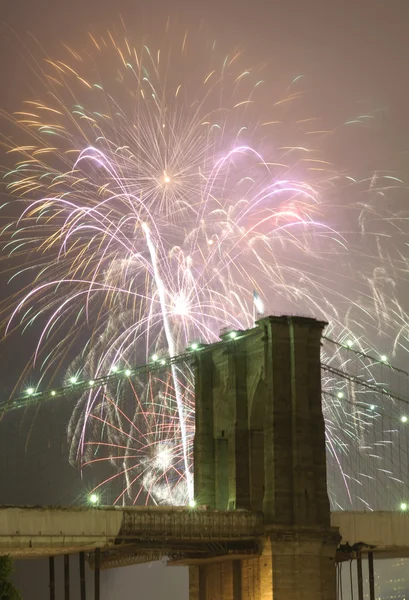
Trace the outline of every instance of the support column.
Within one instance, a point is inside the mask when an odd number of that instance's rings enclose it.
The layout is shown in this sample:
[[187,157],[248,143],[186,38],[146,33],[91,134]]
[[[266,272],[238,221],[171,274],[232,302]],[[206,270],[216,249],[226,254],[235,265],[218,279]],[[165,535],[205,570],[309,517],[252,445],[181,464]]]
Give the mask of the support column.
[[64,600],[70,600],[70,582],[69,555],[64,555]]
[[241,570],[242,592],[242,600],[260,600],[262,597],[260,587],[260,581],[261,557],[257,557],[246,559],[241,561]]
[[223,598],[223,600],[233,600],[233,561],[227,561],[229,562],[224,562],[219,565],[218,564],[210,565],[210,568],[213,574],[213,578],[215,583],[213,596],[211,593],[209,598]]
[[199,567],[193,566],[189,566],[189,600],[199,600]]
[[223,437],[221,437],[215,440],[215,466],[216,470],[215,491],[215,505],[218,510],[227,510],[229,506],[229,440],[224,436],[226,431],[222,430]]
[[85,571],[85,556],[84,552],[80,552],[79,555],[79,561],[80,583],[80,600],[86,600],[86,592]]
[[270,539],[266,538],[264,542],[262,554],[259,560],[260,566],[259,572],[260,582],[260,600],[273,600],[273,565],[272,548]]
[[233,600],[242,600],[242,564],[240,560],[234,560],[232,564],[233,568]]
[[54,557],[49,557],[49,588],[50,600],[55,600],[55,564]]
[[264,484],[265,480],[264,475],[264,431],[261,429],[256,430],[252,429],[250,432],[250,480],[251,502],[251,509],[258,512],[262,511],[264,491]]
[[261,600],[335,600],[336,594],[335,561],[335,553],[338,542],[338,536],[332,532],[325,534],[318,531],[308,531],[304,529],[277,533],[271,533],[271,537],[266,540],[264,551],[260,559],[261,563],[261,581],[262,587],[260,596]]
[[375,600],[375,589],[374,568],[374,559],[373,552],[368,552],[368,558],[369,580],[369,596],[370,600]]
[[234,459],[232,462],[234,466],[234,485],[232,481],[231,487],[234,492],[234,505],[236,509],[251,510],[250,497],[250,447],[248,413],[247,382],[247,375],[246,354],[244,350],[233,347],[230,359],[229,371],[230,389],[233,396],[232,403],[235,407],[234,448]]
[[205,566],[201,566],[198,568],[199,574],[199,600],[207,600],[208,577],[207,568],[206,566]]
[[262,558],[256,557],[243,560],[225,560],[219,563],[204,564],[199,567],[189,567],[189,600],[272,600],[271,544],[269,557],[264,553]]
[[325,423],[322,411],[321,355],[321,345],[322,331],[324,324],[319,322],[309,328],[309,334],[307,350],[308,368],[309,375],[308,382],[309,399],[310,421],[310,443],[312,448],[313,466],[314,497],[312,506],[310,501],[310,513],[317,523],[325,527],[330,526],[330,507],[327,489],[326,437],[325,430]]
[[[224,488],[221,475],[226,470],[225,455],[227,451],[228,461],[230,507],[262,510],[264,519],[264,548],[261,556],[241,563],[222,562],[200,566],[198,600],[336,600],[335,555],[339,540],[338,531],[330,527],[330,512],[326,484],[326,459],[325,428],[321,400],[321,375],[320,356],[322,331],[325,324],[314,319],[284,316],[262,318],[255,329],[242,332],[231,342],[204,349],[197,359],[195,465],[195,491],[198,502],[224,509]],[[222,439],[226,433],[227,443],[215,444],[215,438]]]
[[[292,491],[293,523],[305,526],[321,524],[330,526],[330,510],[326,487],[326,463],[325,426],[322,412],[321,387],[320,348],[322,325],[316,324],[312,327],[303,320],[292,318],[289,323],[291,362],[291,406],[292,418],[291,445],[293,469],[292,474]],[[325,503],[323,506],[322,489],[325,495]]]
[[199,585],[200,587],[199,600],[236,600],[234,596],[233,563],[233,561],[225,561],[218,563],[212,563],[200,566]]
[[95,552],[94,579],[94,599],[96,600],[100,600],[100,548],[96,548]]
[[361,553],[357,553],[357,570],[358,592],[358,598],[359,600],[363,600],[364,595],[363,592],[363,583],[362,562],[362,558]]
[[215,508],[215,454],[214,449],[213,390],[212,373],[213,367],[212,354],[205,352],[197,355],[195,383],[195,404],[196,408],[194,448],[194,493],[196,501],[211,508]]
[[264,518],[266,523],[293,523],[293,500],[292,477],[293,468],[292,455],[291,365],[289,329],[287,324],[278,319],[271,318],[262,321],[260,325],[265,331],[263,339],[264,345],[265,377],[267,386],[264,431],[264,465],[265,487],[263,505]]

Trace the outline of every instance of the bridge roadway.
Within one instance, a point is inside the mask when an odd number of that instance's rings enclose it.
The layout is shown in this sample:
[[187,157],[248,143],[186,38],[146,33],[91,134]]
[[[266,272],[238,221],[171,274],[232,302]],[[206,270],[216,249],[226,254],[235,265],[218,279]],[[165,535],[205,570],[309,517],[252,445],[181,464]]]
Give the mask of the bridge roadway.
[[[161,507],[108,507],[90,508],[32,507],[0,507],[0,553],[10,554],[17,558],[41,557],[62,554],[70,554],[102,548],[105,567],[157,560],[164,556],[170,556],[174,563],[194,564],[198,561],[235,557],[239,558],[259,553],[259,544],[264,535],[275,527],[264,525],[262,514],[243,511],[222,511]],[[343,545],[363,545],[363,551],[371,549],[381,557],[409,557],[409,514],[402,512],[336,512],[331,514],[333,527],[339,527]]]

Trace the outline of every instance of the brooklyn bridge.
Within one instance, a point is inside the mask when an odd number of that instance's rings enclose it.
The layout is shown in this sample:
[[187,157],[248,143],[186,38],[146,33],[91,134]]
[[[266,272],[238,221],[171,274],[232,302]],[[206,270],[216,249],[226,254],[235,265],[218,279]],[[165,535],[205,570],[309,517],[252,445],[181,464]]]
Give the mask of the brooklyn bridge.
[[[189,593],[191,600],[249,600],[336,599],[337,564],[352,557],[358,561],[358,594],[363,599],[362,556],[368,556],[370,599],[374,599],[374,558],[409,555],[409,520],[405,498],[407,462],[407,437],[400,445],[377,442],[386,457],[392,481],[398,482],[391,506],[386,501],[376,473],[366,475],[374,501],[373,506],[353,506],[351,511],[339,511],[326,486],[331,474],[328,459],[331,450],[323,412],[323,380],[330,377],[335,403],[348,389],[357,419],[357,429],[371,411],[379,415],[383,406],[394,407],[383,414],[384,428],[404,426],[408,399],[404,386],[393,387],[394,377],[407,382],[406,374],[388,364],[387,357],[375,357],[353,349],[349,341],[340,344],[324,336],[325,324],[309,317],[262,317],[252,330],[222,333],[220,343],[194,348],[162,365],[156,360],[125,375],[169,368],[173,363],[190,361],[195,378],[194,501],[187,507],[156,506],[114,507],[4,507],[0,509],[0,551],[17,557],[50,557],[50,599],[55,598],[54,556],[78,553],[81,578],[81,600],[85,600],[84,564],[87,559],[95,573],[95,600],[99,599],[99,570],[167,558],[169,564],[189,566]],[[81,393],[91,382],[75,381],[69,386],[37,393],[33,388],[4,409],[16,409]],[[325,359],[325,344],[332,344],[344,358],[336,364]],[[384,371],[383,379],[376,382],[365,374],[376,361]],[[110,379],[124,376],[119,371],[94,380],[91,385],[102,386]],[[65,558],[65,597],[69,599],[69,561]]]

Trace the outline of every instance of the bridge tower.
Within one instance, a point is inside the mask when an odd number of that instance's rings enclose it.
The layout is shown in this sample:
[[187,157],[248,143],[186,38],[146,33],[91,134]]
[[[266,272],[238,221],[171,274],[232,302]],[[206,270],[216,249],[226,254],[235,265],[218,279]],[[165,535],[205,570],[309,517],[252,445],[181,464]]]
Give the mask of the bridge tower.
[[207,562],[197,562],[189,567],[191,600],[334,600],[336,591],[335,554],[339,538],[338,531],[330,526],[330,511],[326,482],[326,459],[324,422],[321,405],[321,380],[320,357],[321,336],[325,323],[309,318],[281,316],[261,318],[254,329],[225,335],[232,342],[205,348],[197,353],[196,372],[196,430],[194,446],[194,481],[196,502],[211,509],[262,511],[264,520],[264,535],[259,557],[225,557]]

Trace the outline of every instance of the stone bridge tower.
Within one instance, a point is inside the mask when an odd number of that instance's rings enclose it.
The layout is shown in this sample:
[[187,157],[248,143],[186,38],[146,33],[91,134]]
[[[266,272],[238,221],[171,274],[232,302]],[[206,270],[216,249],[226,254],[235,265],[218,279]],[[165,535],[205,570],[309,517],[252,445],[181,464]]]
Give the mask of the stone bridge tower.
[[214,509],[259,511],[263,512],[265,533],[259,556],[233,560],[228,557],[190,567],[190,600],[335,600],[335,553],[339,538],[337,531],[330,526],[330,511],[326,483],[326,458],[324,422],[321,405],[321,380],[320,357],[321,336],[325,323],[308,318],[282,316],[262,318],[254,329],[237,333],[236,337],[226,333],[229,344],[215,344],[198,351],[196,367],[196,431],[194,449],[194,470],[195,498],[198,504]]

